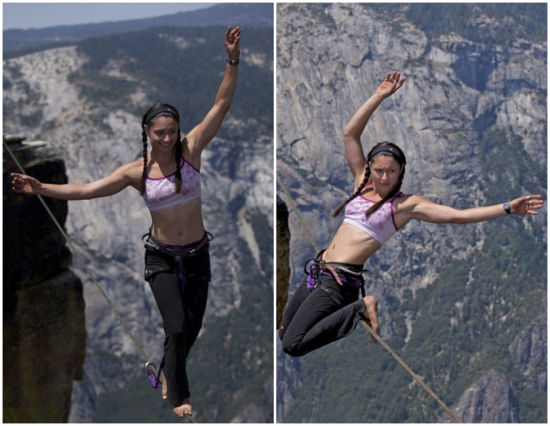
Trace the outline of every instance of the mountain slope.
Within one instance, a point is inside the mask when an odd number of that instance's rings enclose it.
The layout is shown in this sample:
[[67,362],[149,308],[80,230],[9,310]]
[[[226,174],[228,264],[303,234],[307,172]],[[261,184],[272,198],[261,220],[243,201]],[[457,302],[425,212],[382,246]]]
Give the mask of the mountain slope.
[[57,26],[39,29],[31,29],[27,30],[15,29],[3,31],[3,45],[4,59],[20,56],[38,50],[69,45],[85,39],[112,34],[119,34],[166,26],[182,27],[239,25],[246,27],[269,28],[273,26],[273,8],[271,4],[263,3],[242,3],[238,4],[220,4],[197,10],[150,18],[89,24]]

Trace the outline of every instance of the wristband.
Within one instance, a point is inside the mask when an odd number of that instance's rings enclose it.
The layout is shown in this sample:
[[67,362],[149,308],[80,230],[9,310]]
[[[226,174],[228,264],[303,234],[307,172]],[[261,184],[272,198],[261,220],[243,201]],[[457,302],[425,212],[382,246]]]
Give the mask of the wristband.
[[506,214],[509,215],[511,214],[511,208],[509,203],[504,203],[503,206],[503,208]]
[[239,59],[231,59],[227,58],[225,62],[231,66],[237,66],[239,63]]

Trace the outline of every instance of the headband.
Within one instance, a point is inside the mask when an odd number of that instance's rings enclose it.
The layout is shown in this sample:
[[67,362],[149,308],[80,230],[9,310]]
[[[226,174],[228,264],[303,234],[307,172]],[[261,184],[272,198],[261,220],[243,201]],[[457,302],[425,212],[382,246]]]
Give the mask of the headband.
[[375,156],[380,153],[385,152],[389,153],[398,158],[403,163],[405,163],[405,158],[403,154],[396,148],[390,145],[384,145],[377,147],[370,153],[369,158],[369,162]]
[[152,109],[148,114],[147,114],[144,121],[147,126],[151,120],[155,117],[163,113],[171,115],[178,123],[179,121],[179,115],[177,111],[173,108],[169,106],[165,105]]

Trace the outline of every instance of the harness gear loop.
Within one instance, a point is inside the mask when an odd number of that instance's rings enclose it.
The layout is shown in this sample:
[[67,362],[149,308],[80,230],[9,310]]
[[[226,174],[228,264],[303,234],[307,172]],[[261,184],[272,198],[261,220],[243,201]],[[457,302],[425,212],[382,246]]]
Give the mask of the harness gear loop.
[[161,373],[164,367],[165,361],[164,355],[161,360],[160,365],[157,372],[157,368],[156,365],[152,362],[146,362],[145,365],[146,370],[147,374],[148,377],[151,382],[152,387],[156,389],[161,381],[160,379]]
[[157,372],[156,365],[152,362],[146,362],[145,365],[146,371],[149,379],[153,388],[158,388],[160,372],[160,369],[158,374]]

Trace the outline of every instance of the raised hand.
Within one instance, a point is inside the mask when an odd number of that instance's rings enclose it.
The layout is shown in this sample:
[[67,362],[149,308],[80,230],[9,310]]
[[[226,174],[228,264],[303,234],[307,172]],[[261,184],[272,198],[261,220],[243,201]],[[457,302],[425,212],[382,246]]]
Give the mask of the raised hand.
[[384,97],[384,98],[389,96],[396,92],[403,85],[406,80],[406,77],[401,78],[400,72],[394,72],[392,73],[388,73],[382,83],[380,84],[375,93],[380,95]]
[[534,215],[538,215],[537,210],[541,209],[544,203],[541,195],[530,195],[526,196],[520,197],[510,202],[511,213],[519,215],[523,214]]
[[17,173],[11,173],[12,183],[12,188],[15,192],[32,195],[33,194],[38,194],[41,187],[41,183],[36,179],[30,176]]
[[229,59],[234,60],[239,59],[240,55],[240,49],[239,45],[241,29],[238,25],[234,29],[230,26],[226,29],[225,38],[225,42],[224,42],[228,55]]

